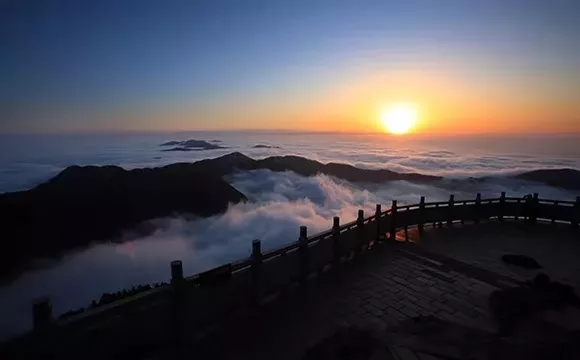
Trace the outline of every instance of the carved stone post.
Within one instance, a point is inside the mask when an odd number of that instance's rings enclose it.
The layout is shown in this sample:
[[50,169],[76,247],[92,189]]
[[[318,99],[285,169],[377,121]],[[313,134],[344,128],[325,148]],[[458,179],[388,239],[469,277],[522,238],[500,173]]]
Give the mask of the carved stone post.
[[530,221],[533,223],[536,223],[537,221],[538,210],[539,204],[539,197],[538,193],[534,193],[533,196],[531,203]]
[[252,301],[255,305],[259,304],[261,298],[262,292],[263,279],[262,274],[262,262],[263,258],[261,250],[261,241],[257,239],[252,241],[251,267],[252,285]]
[[182,262],[183,261],[177,260],[171,262],[170,267],[171,265],[171,283],[173,284],[178,282],[184,279],[183,273]]
[[499,208],[498,220],[501,221],[505,220],[504,219],[504,214],[506,210],[505,203],[506,193],[504,192],[502,192],[500,197]]
[[358,210],[357,225],[357,246],[355,255],[361,252],[364,247],[364,251],[365,251],[369,248],[370,242],[370,238],[369,238],[365,236],[364,221],[364,210],[360,209]]
[[172,324],[172,333],[174,342],[178,349],[180,349],[184,342],[185,328],[185,321],[184,321],[186,305],[186,301],[185,280],[183,274],[182,261],[178,260],[170,262],[171,270],[171,282],[173,293],[173,300],[172,315],[173,319]]
[[333,264],[334,266],[338,266],[340,264],[340,260],[342,255],[340,245],[340,220],[338,216],[335,216],[333,219],[332,235],[333,243],[333,253],[334,251],[333,260]]
[[381,240],[382,234],[385,230],[381,228],[381,219],[382,213],[381,208],[381,204],[376,204],[375,216],[376,230],[377,228],[375,243],[377,243]]
[[480,218],[482,217],[481,206],[481,194],[479,193],[477,193],[475,202],[475,206],[474,213],[475,213],[474,220],[476,224],[479,224],[480,222]]
[[424,228],[425,208],[425,196],[421,196],[420,201],[419,207],[419,211],[418,220],[419,218],[418,225],[418,229],[420,233],[423,233],[424,232]]
[[33,323],[33,327],[35,330],[43,328],[52,323],[53,319],[52,306],[51,301],[49,297],[43,297],[34,301],[32,307]]
[[453,225],[454,215],[454,195],[452,194],[451,193],[448,204],[448,209],[447,226],[450,227]]
[[579,228],[580,218],[580,196],[578,196],[574,205],[574,210],[573,216],[572,225],[574,229],[578,229]]
[[301,226],[300,229],[299,244],[300,278],[301,282],[305,281],[308,277],[309,273],[309,250],[307,232],[307,226]]
[[396,237],[397,225],[397,200],[393,200],[392,202],[391,211],[390,232],[390,239],[395,241]]
[[[439,214],[439,205],[437,202],[435,205],[435,212],[437,218]],[[433,220],[432,225],[432,226],[434,229],[437,225],[437,221],[435,220]]]

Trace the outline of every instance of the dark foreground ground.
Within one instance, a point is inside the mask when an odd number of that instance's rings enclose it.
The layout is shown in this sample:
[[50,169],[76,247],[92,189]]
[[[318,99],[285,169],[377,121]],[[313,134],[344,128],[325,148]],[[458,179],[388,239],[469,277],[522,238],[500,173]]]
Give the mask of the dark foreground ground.
[[[344,264],[341,269],[313,280],[306,286],[248,315],[231,321],[199,341],[189,341],[181,351],[169,350],[150,358],[243,359],[441,359],[580,359],[580,352],[576,343],[580,343],[580,309],[571,306],[534,313],[517,323],[511,334],[498,335],[498,326],[488,307],[488,297],[494,291],[512,288],[542,272],[556,280],[578,288],[580,281],[580,236],[566,228],[550,225],[528,225],[507,222],[428,229],[423,236],[413,231],[398,234],[398,241],[407,238],[409,242],[388,242],[377,246],[374,250],[352,262]],[[502,262],[501,255],[515,253],[531,256],[544,267],[540,270],[525,270]]]

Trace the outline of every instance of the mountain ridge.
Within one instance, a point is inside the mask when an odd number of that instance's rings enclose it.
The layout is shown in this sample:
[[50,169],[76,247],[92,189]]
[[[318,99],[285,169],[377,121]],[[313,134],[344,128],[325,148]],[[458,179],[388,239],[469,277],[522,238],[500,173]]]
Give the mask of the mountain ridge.
[[[55,255],[79,246],[85,246],[92,242],[111,238],[148,220],[166,216],[192,214],[202,217],[209,217],[226,211],[230,203],[247,202],[247,197],[223,179],[236,172],[267,169],[276,172],[291,171],[303,176],[329,175],[352,182],[381,183],[391,181],[406,181],[436,184],[444,177],[414,173],[400,173],[385,169],[368,170],[341,163],[324,163],[295,155],[275,156],[255,160],[239,152],[234,152],[216,158],[170,164],[160,167],[126,170],[117,166],[69,166],[51,179],[29,190],[0,194],[0,218],[3,222],[0,232],[0,238],[7,240],[0,242],[0,276],[25,264],[35,258]],[[537,182],[569,190],[580,190],[580,171],[572,169],[546,169],[529,171],[507,177]],[[466,181],[485,181],[488,177],[466,179]],[[14,234],[18,234],[18,242],[11,241]]]
[[124,230],[133,229],[146,220],[182,214],[191,214],[202,217],[209,217],[226,211],[230,203],[246,202],[247,197],[218,176],[178,164],[169,167],[126,170],[117,166],[69,166],[51,179],[30,190],[0,194],[0,218],[2,222],[0,230],[0,276],[25,266],[34,258],[51,257],[80,246],[86,246],[92,242],[118,238]]
[[[243,171],[265,169],[273,171],[291,171],[304,176],[313,176],[320,173],[355,182],[382,182],[403,180],[417,182],[434,182],[446,179],[442,176],[423,174],[414,172],[402,173],[386,169],[362,169],[349,164],[332,162],[326,164],[318,161],[295,155],[272,156],[256,160],[240,152],[234,152],[214,158],[201,160],[191,163],[186,163],[204,170],[219,169],[221,176],[227,175],[236,170]],[[560,168],[556,169],[535,169],[518,173],[501,176],[482,176],[456,180],[460,181],[484,181],[496,177],[502,177],[529,181],[543,184],[567,190],[580,190],[580,170],[568,168]]]

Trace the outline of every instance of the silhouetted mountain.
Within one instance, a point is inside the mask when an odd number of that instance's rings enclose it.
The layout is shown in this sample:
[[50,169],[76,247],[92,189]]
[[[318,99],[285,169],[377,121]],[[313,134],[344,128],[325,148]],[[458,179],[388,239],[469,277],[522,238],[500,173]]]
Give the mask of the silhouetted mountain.
[[164,149],[160,151],[167,152],[182,152],[201,151],[217,149],[221,149],[222,147],[195,148],[179,146],[178,147],[174,147],[169,149]]
[[[197,150],[195,149],[184,147],[178,146],[168,149],[164,149],[160,151],[169,152],[178,151],[187,152]],[[205,149],[200,149],[203,150]]]
[[191,165],[198,168],[202,171],[206,171],[221,175],[226,175],[238,170],[251,170],[266,169],[277,172],[287,171],[291,171],[304,176],[314,176],[319,173],[337,177],[343,179],[354,182],[381,182],[397,180],[404,180],[420,182],[439,180],[443,178],[437,176],[425,175],[413,173],[399,173],[387,170],[369,170],[357,168],[351,165],[334,163],[324,164],[320,162],[297,156],[274,156],[259,160],[255,160],[245,155],[238,152],[234,152],[217,158],[202,160]]
[[[25,264],[27,260],[43,256],[51,256],[75,247],[88,245],[91,241],[107,239],[146,220],[182,213],[189,213],[204,217],[213,215],[226,210],[229,203],[236,203],[247,200],[245,196],[223,180],[224,176],[239,171],[266,169],[277,172],[291,171],[304,176],[324,174],[354,182],[371,182],[375,183],[398,180],[417,182],[437,182],[443,177],[412,173],[399,173],[383,169],[377,170],[360,169],[347,164],[331,163],[327,164],[297,156],[276,156],[255,160],[238,152],[234,152],[217,158],[198,161],[194,163],[178,163],[159,168],[150,168],[127,171],[117,166],[71,166],[49,181],[31,190],[13,193],[0,194],[0,237],[4,240],[0,244],[0,275]],[[538,170],[512,176],[521,179],[542,182],[548,185],[569,189],[580,189],[580,171],[568,169],[555,170]],[[474,178],[460,181],[485,181],[485,178]]]
[[26,260],[43,256],[51,256],[75,247],[87,245],[92,241],[118,236],[121,230],[132,227],[146,220],[181,213],[189,213],[205,217],[225,211],[229,203],[245,201],[246,197],[218,176],[211,173],[198,171],[190,164],[173,164],[161,168],[128,170],[113,166],[71,166],[52,179],[31,190],[0,195],[0,218],[2,222],[0,229],[0,274],[25,264]]
[[189,139],[191,140],[179,141],[169,141],[162,144],[159,146],[175,146],[174,148],[166,150],[161,151],[186,151],[201,150],[224,149],[225,147],[218,145],[202,140]]
[[[274,156],[256,160],[238,152],[234,152],[217,158],[203,160],[190,164],[202,171],[206,171],[218,175],[227,175],[237,170],[248,170],[267,169],[273,171],[292,171],[303,176],[313,176],[320,173],[355,182],[381,182],[399,180],[403,180],[415,182],[429,182],[443,179],[442,177],[417,173],[400,173],[384,169],[361,169],[348,164],[332,163],[325,164],[299,156]],[[569,190],[580,190],[580,171],[572,169],[548,169],[544,170],[536,170],[510,176],[512,178],[542,183],[551,186]],[[472,183],[485,182],[491,177],[471,177],[467,179],[453,179],[452,183],[462,183],[467,182]]]
[[516,178],[531,181],[540,182],[550,186],[571,190],[580,190],[580,171],[572,169],[548,169],[546,170],[536,170],[517,175]]
[[257,144],[257,145],[252,146],[252,148],[256,148],[269,149],[280,149],[280,147],[278,146],[274,146],[261,144]]

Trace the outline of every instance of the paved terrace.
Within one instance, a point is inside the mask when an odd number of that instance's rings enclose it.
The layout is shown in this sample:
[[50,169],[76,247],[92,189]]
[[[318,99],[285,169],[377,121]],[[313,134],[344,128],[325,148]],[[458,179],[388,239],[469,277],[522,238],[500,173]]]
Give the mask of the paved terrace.
[[[261,253],[259,240],[253,243],[253,257],[184,280],[179,262],[172,265],[172,286],[157,289],[65,321],[53,321],[48,307],[35,307],[36,330],[9,344],[8,355],[16,355],[44,348],[70,358],[102,358],[291,359],[302,358],[308,349],[339,330],[352,325],[372,330],[375,339],[381,339],[373,359],[398,359],[468,358],[462,343],[494,336],[498,329],[488,310],[488,296],[496,290],[516,287],[523,281],[531,279],[538,272],[505,265],[500,258],[503,254],[512,253],[531,256],[545,267],[541,270],[552,278],[577,287],[580,283],[580,244],[578,232],[580,202],[563,202],[539,199],[537,195],[525,199],[507,198],[503,195],[497,199],[457,201],[451,196],[449,202],[429,203],[398,207],[395,201],[389,210],[382,212],[379,205],[375,215],[365,219],[361,209],[357,221],[343,225],[335,217],[332,231],[308,237],[303,227],[299,241],[269,253]],[[525,343],[524,350],[539,342],[570,337],[580,328],[580,315],[577,309],[566,308],[564,312],[547,311],[526,321],[516,329],[510,343]],[[423,317],[420,323],[435,322],[435,334],[461,340],[451,346],[417,337],[417,317]],[[510,352],[505,349],[501,354],[479,353],[476,358],[498,358]],[[459,327],[452,331],[444,330],[449,322]],[[341,340],[348,343],[354,336],[347,336]],[[530,353],[525,355],[507,358],[529,358]],[[317,354],[314,359],[332,358]],[[225,314],[231,308],[242,310]]]
[[[415,230],[397,233],[397,240],[379,244],[364,257],[344,265],[336,272],[321,276],[302,289],[282,300],[229,324],[186,351],[197,358],[297,359],[302,357],[308,348],[345,326],[352,325],[372,328],[379,331],[390,331],[405,321],[422,315],[434,317],[491,333],[498,331],[488,309],[487,300],[492,291],[517,285],[519,281],[532,278],[537,272],[507,265],[499,258],[506,253],[516,253],[532,256],[544,266],[543,272],[556,279],[566,281],[575,285],[580,283],[580,241],[578,234],[560,226],[539,224],[533,226],[514,222],[504,222],[436,228],[428,228],[422,235]],[[535,320],[545,331],[525,334],[525,328],[517,331],[525,338],[544,337],[580,328],[580,312],[569,309],[563,313],[550,312]],[[393,357],[388,353],[376,358],[435,359],[440,357],[428,356],[429,345],[409,343],[408,338],[400,339],[394,337],[389,340],[390,351],[397,355]],[[459,354],[458,349],[446,349],[448,355]],[[168,356],[165,352],[160,358]]]

